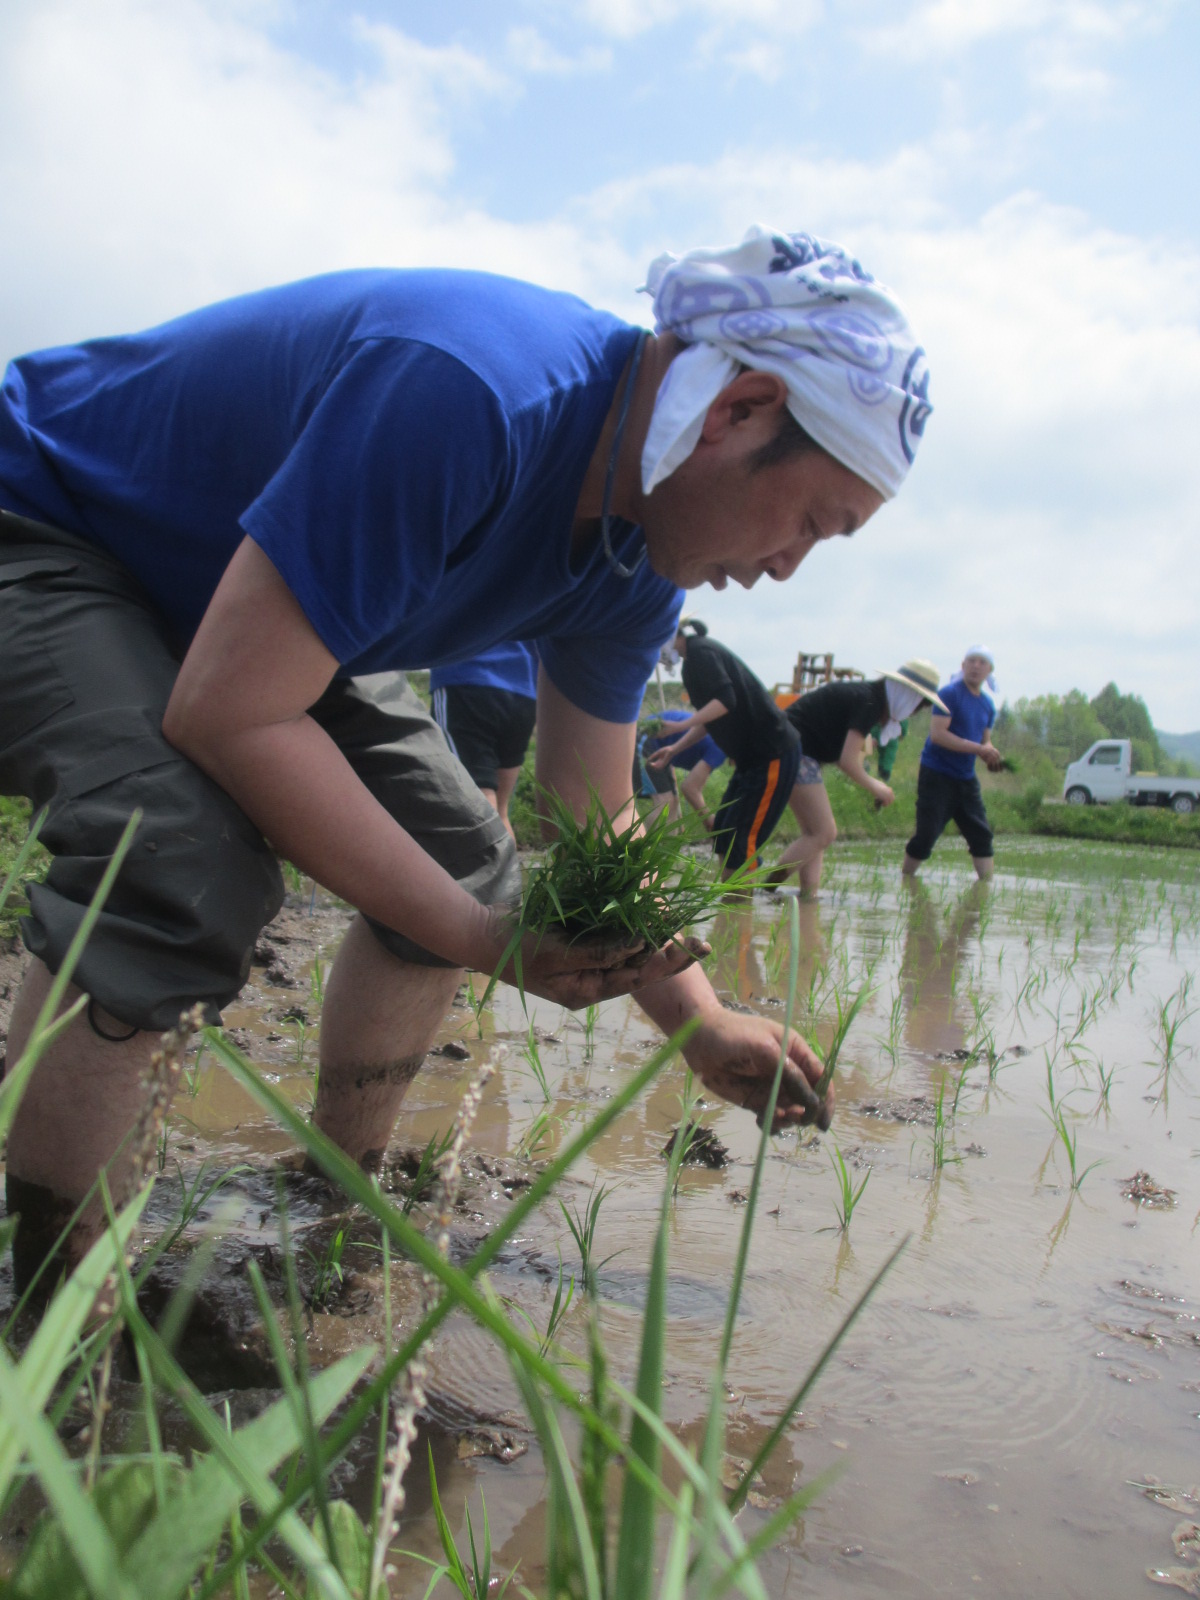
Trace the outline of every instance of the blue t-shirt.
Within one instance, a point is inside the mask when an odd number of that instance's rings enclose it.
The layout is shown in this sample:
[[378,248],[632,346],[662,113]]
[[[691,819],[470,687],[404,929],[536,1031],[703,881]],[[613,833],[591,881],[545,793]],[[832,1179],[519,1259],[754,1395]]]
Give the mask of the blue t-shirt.
[[[669,765],[690,771],[702,760],[715,770],[723,764],[726,757],[711,735],[705,734],[699,741],[671,760]],[[665,745],[675,742],[677,733],[646,738],[645,750],[647,755],[653,754]],[[688,719],[692,713],[681,709],[667,709],[660,714],[663,722],[680,722]]]
[[[97,541],[131,569],[186,644],[243,535],[253,537],[278,569],[320,638],[347,674],[435,666],[472,657],[504,640],[534,639],[551,679],[571,702],[606,721],[634,721],[661,644],[672,636],[682,596],[645,566],[627,582],[610,571],[598,540],[573,561],[570,542],[579,489],[637,330],[569,296],[476,272],[368,270],[333,274],[223,302],[140,334],[36,353],[9,365],[0,397],[0,505]],[[643,546],[640,529],[614,518],[613,548],[627,564]]]
[[488,687],[512,692],[536,700],[538,660],[536,648],[524,642],[506,642],[498,645],[466,661],[440,666],[432,670],[430,680],[431,690],[460,685]]
[[[951,713],[949,731],[956,736],[975,742],[981,742],[985,733],[995,722],[995,707],[986,690],[974,695],[961,679],[939,688],[938,695]],[[928,737],[922,751],[921,764],[953,777],[967,779],[974,777],[976,757],[966,752],[948,750],[936,744]]]

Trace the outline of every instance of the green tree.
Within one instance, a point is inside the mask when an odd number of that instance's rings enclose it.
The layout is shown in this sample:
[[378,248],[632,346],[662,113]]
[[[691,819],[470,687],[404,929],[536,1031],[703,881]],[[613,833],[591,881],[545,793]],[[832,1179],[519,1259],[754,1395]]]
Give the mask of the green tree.
[[1141,697],[1131,694],[1122,695],[1115,682],[1109,682],[1090,703],[1109,737],[1127,739],[1132,742],[1134,767],[1138,770],[1164,770],[1168,759],[1161,747],[1147,707]]

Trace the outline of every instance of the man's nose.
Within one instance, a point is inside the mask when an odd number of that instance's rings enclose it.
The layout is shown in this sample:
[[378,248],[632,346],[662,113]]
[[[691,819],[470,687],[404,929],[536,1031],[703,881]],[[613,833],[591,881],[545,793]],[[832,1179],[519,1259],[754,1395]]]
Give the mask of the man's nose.
[[813,547],[813,541],[805,540],[787,550],[776,552],[761,563],[763,571],[775,581],[782,582],[791,577]]

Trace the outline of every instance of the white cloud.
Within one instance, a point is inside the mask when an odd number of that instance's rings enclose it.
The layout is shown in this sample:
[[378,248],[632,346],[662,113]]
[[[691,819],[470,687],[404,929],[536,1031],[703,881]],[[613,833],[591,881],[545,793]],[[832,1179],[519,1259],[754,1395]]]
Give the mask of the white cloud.
[[613,65],[613,52],[609,47],[588,47],[573,55],[558,51],[537,28],[529,26],[511,28],[506,36],[505,54],[515,71],[531,74],[561,76],[608,71]]
[[578,14],[589,26],[609,37],[628,40],[657,27],[692,20],[702,32],[715,23],[722,33],[743,37],[756,33],[779,38],[795,37],[809,30],[824,14],[823,0],[580,0]]
[[1055,36],[1083,45],[1115,45],[1137,32],[1160,26],[1175,4],[1175,0],[918,0],[903,18],[861,30],[860,39],[870,48],[908,60],[957,55],[996,38],[1036,33]]
[[[798,648],[834,649],[857,665],[874,666],[918,652],[950,665],[972,635],[987,636],[1005,661],[1004,688],[1013,695],[1081,685],[1094,692],[1111,676],[1144,695],[1165,726],[1200,726],[1196,673],[1165,670],[1166,660],[1197,659],[1192,636],[1200,605],[1200,564],[1193,555],[1200,526],[1200,475],[1193,441],[1200,404],[1200,254],[1187,246],[1117,234],[1034,194],[1018,194],[974,220],[955,215],[939,197],[943,149],[903,149],[880,167],[760,151],[733,154],[705,170],[674,168],[608,187],[593,198],[604,229],[629,241],[667,228],[667,243],[733,240],[751,217],[839,237],[901,294],[929,351],[936,409],[909,485],[853,542],[817,552],[790,584],[695,598],[699,610],[769,679],[786,679]],[[665,200],[682,194],[703,197],[675,214]]]
[[0,149],[0,222],[7,238],[22,240],[6,261],[0,348],[6,355],[39,344],[147,322],[242,289],[349,265],[471,262],[520,273],[540,258],[549,273],[578,281],[579,253],[562,227],[516,229],[455,199],[452,125],[515,86],[481,58],[458,46],[432,50],[390,27],[357,25],[356,37],[373,69],[347,82],[274,44],[249,6],[112,0],[100,9],[83,0],[28,0],[6,13],[0,55],[0,98],[9,131]]
[[[840,238],[905,299],[930,354],[936,410],[910,485],[856,540],[816,554],[792,584],[696,601],[766,676],[785,678],[801,643],[872,667],[919,652],[949,664],[971,634],[987,635],[1002,659],[1006,693],[1099,686],[1109,677],[1144,695],[1162,726],[1200,728],[1200,681],[1191,634],[1200,606],[1200,492],[1193,438],[1200,409],[1200,261],[1193,247],[1101,229],[1086,216],[1024,192],[973,216],[949,203],[981,171],[981,144],[969,132],[908,143],[876,162],[789,148],[731,150],[710,163],[671,162],[608,182],[529,224],[515,224],[463,198],[469,184],[457,169],[457,129],[520,92],[510,53],[503,70],[461,46],[432,50],[391,27],[359,27],[361,73],[348,81],[272,43],[260,5],[144,0],[11,0],[0,28],[0,95],[8,130],[0,152],[0,223],[6,242],[0,357],[42,344],[145,324],[223,295],[349,264],[472,264],[572,289],[635,320],[649,320],[650,303],[633,289],[660,250],[736,240],[751,220]],[[560,70],[549,53],[537,70]]]

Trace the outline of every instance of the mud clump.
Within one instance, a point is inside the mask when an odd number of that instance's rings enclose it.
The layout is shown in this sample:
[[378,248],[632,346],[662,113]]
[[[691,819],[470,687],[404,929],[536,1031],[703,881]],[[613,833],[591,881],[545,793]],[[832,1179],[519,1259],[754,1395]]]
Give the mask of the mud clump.
[[[700,1127],[689,1130],[688,1141],[681,1159],[683,1164],[702,1166],[715,1170],[726,1167],[730,1160],[728,1148],[710,1128]],[[669,1159],[674,1155],[677,1143],[685,1131],[677,1126],[671,1133],[661,1153],[663,1157]]]
[[1121,1193],[1123,1197],[1141,1206],[1153,1209],[1173,1209],[1176,1203],[1176,1192],[1157,1184],[1145,1170],[1138,1170],[1131,1177],[1121,1181]]

